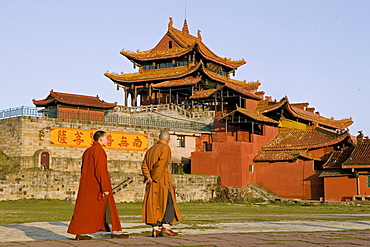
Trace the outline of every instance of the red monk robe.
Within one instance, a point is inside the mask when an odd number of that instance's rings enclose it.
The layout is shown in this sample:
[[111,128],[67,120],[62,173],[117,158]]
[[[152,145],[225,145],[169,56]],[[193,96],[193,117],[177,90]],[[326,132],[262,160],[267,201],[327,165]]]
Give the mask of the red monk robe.
[[[112,231],[120,231],[122,230],[115,202],[114,200],[110,178],[107,167],[107,156],[102,146],[98,141],[94,141],[92,146],[85,151],[82,157],[81,175],[77,199],[73,215],[67,232],[76,235],[93,233],[101,231],[110,231],[110,230],[106,223],[112,224]],[[109,206],[111,222],[106,222],[106,206]],[[109,192],[108,196],[102,196],[102,192],[110,191]]]

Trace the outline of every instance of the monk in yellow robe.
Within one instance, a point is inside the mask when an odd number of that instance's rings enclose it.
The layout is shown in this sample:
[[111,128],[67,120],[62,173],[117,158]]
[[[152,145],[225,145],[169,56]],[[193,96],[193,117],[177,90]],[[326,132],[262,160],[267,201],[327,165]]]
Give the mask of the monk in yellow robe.
[[168,132],[161,132],[159,136],[159,141],[146,152],[142,165],[142,172],[145,177],[146,188],[142,210],[142,214],[143,222],[153,227],[152,232],[153,237],[167,235],[174,236],[179,234],[169,229],[173,222],[182,220],[179,210],[176,203],[175,190],[172,180],[169,164],[171,157],[171,150],[168,145],[170,141],[170,136]]
[[107,166],[107,155],[102,146],[108,145],[108,139],[106,133],[103,131],[96,131],[93,137],[94,141],[91,147],[85,150],[82,157],[81,175],[78,193],[73,216],[68,229],[67,232],[71,234],[75,234],[77,240],[88,240],[93,238],[92,236],[87,234],[98,232],[111,232],[111,238],[125,238],[130,237],[126,234],[123,234],[117,210],[112,191],[112,188]]

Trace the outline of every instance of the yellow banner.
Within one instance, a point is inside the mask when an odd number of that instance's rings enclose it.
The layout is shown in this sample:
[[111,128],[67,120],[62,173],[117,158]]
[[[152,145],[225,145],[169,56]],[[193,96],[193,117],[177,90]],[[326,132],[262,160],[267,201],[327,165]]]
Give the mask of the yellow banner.
[[[79,147],[86,148],[91,146],[93,141],[93,136],[96,130],[92,130],[78,129],[67,128],[51,127],[50,132],[50,145],[54,146],[58,146]],[[147,142],[148,136],[144,134],[129,133],[121,132],[106,132],[108,139],[108,145],[104,148],[113,149],[145,151],[147,148]]]

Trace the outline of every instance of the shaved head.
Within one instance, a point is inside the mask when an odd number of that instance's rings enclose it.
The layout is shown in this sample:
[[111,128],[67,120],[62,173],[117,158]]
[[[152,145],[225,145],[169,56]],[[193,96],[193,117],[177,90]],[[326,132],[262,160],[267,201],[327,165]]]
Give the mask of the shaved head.
[[166,142],[169,140],[170,140],[170,136],[169,132],[165,131],[161,131],[159,135],[159,140]]

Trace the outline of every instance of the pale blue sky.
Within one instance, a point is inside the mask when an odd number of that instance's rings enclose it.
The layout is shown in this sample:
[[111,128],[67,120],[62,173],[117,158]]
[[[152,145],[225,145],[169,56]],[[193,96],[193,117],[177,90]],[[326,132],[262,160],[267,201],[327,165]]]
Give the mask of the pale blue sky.
[[113,83],[104,76],[105,71],[130,73],[135,71],[129,61],[119,54],[122,48],[133,51],[152,49],[167,31],[168,17],[173,17],[175,28],[181,29],[185,16],[185,1],[187,12],[186,17],[191,35],[196,35],[198,29],[202,31],[203,42],[218,55],[236,60],[243,58],[248,62],[237,70],[235,79],[252,81],[259,80],[262,84],[260,89],[279,101],[286,94],[292,103],[307,102],[325,117],[339,119],[352,117],[355,122],[350,128],[351,134],[356,135],[358,130],[363,129],[366,136],[370,134],[369,94],[370,84],[370,0],[324,0],[296,1],[262,0],[210,0],[202,1],[196,0],[118,1],[108,0],[102,1],[64,0],[58,1],[0,0],[0,81],[1,85],[0,98],[0,110],[23,105],[33,106],[32,99],[44,99],[52,88],[54,91],[90,95],[98,95],[105,101],[123,103],[123,91],[117,91]]

